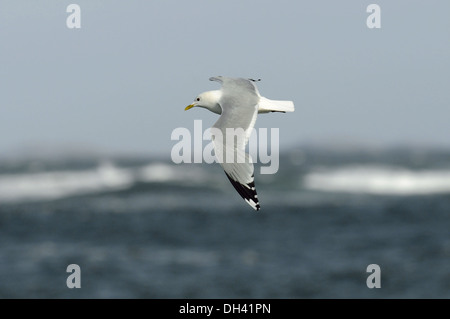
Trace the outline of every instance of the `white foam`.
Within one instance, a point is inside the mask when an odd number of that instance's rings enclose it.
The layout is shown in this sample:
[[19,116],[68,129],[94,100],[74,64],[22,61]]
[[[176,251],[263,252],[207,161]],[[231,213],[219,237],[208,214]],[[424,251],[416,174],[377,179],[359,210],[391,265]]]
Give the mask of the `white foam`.
[[208,180],[208,175],[202,170],[195,167],[188,167],[177,165],[171,165],[163,163],[153,163],[143,167],[138,170],[138,179],[143,182],[171,182],[175,181],[184,182],[188,181],[190,184],[195,183],[202,183]]
[[105,162],[100,165],[95,169],[79,171],[63,171],[17,174],[10,174],[0,175],[0,201],[14,201],[26,199],[56,199],[72,195],[83,194],[107,190],[127,189],[134,181],[134,177],[132,172],[126,169],[118,168],[111,163]]
[[450,169],[432,170],[412,170],[396,167],[369,165],[354,165],[350,166],[337,168],[319,168],[314,170],[305,176],[303,182],[304,187],[311,190],[334,192],[361,193],[385,195],[423,195],[445,193],[450,193]]
[[160,182],[176,180],[178,176],[176,168],[167,164],[161,163],[155,163],[142,167],[139,171],[139,179],[144,182]]
[[212,180],[210,176],[202,170],[197,168],[180,166],[163,163],[152,163],[143,166],[131,168],[124,168],[118,167],[110,162],[103,162],[96,168],[84,170],[70,170],[45,172],[14,174],[4,174],[0,175],[0,202],[13,202],[27,200],[50,200],[63,198],[69,196],[96,193],[104,191],[111,191],[127,189],[138,182],[149,183],[159,183],[174,182],[182,184],[197,185],[202,185]]

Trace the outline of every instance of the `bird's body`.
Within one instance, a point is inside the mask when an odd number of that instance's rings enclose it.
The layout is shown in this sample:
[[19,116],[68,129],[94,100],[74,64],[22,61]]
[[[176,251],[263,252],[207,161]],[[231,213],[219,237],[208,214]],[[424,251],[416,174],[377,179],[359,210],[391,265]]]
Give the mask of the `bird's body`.
[[[260,95],[258,106],[258,114],[261,114],[273,112],[283,112],[281,113],[290,112],[294,112],[294,105],[292,101],[271,100],[264,97]],[[222,94],[221,90],[211,90],[213,91],[208,91],[201,94],[207,94],[211,97],[208,98],[213,101],[219,101]],[[218,102],[209,107],[204,107],[212,112],[220,115],[223,112]]]
[[[260,209],[259,202],[254,183],[254,170],[251,158],[245,151],[246,144],[254,126],[258,113],[281,112],[294,112],[294,105],[292,101],[281,101],[271,100],[261,96],[253,80],[241,78],[231,78],[219,76],[210,78],[211,81],[216,81],[222,84],[222,89],[205,92],[199,95],[194,102],[184,110],[187,110],[195,106],[202,107],[221,115],[212,128],[212,137],[215,153],[229,180],[244,200],[256,210]],[[236,135],[228,135],[231,128]]]

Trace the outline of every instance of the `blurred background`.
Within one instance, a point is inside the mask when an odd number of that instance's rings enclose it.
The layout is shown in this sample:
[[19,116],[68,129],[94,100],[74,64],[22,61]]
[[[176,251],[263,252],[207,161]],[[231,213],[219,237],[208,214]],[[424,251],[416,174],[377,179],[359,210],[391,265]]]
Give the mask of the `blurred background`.
[[[366,24],[368,2],[355,1],[244,1],[211,2],[141,1],[76,2],[81,8],[81,29],[69,29],[66,25],[68,1],[1,1],[0,7],[0,298],[450,298],[450,126],[450,41],[449,1],[435,1],[432,7],[420,1],[376,1],[381,8],[381,29],[369,29]],[[176,142],[171,140],[171,132],[178,127],[193,129],[194,120],[202,118],[204,129],[216,122],[217,115],[201,109],[183,110],[201,92],[219,88],[207,78],[217,75],[262,78],[258,85],[261,94],[272,99],[294,100],[295,113],[259,115],[255,128],[280,128],[280,169],[275,175],[260,175],[257,163],[255,181],[262,209],[257,214],[236,193],[218,164],[173,164],[169,155]],[[81,266],[81,289],[69,289],[66,285],[68,264]],[[381,266],[381,289],[369,289],[366,285],[368,264]]]

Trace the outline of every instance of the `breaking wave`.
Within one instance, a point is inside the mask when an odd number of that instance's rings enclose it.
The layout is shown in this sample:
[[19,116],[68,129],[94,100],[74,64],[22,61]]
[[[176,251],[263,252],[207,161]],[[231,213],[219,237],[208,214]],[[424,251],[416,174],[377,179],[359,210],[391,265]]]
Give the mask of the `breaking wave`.
[[303,183],[303,187],[312,190],[332,192],[363,193],[381,195],[424,195],[450,193],[450,170],[446,169],[424,170],[411,170],[403,168],[383,166],[361,165],[353,165],[349,166],[336,168],[317,168],[304,176]]
[[91,169],[77,170],[47,171],[34,173],[0,174],[0,202],[13,202],[27,200],[52,200],[77,195],[84,195],[103,192],[126,190],[138,183],[160,183],[189,180],[190,183],[200,182],[205,179],[204,174],[184,168],[162,163],[155,163],[139,167],[129,168],[125,168],[119,167],[110,162],[105,162]]

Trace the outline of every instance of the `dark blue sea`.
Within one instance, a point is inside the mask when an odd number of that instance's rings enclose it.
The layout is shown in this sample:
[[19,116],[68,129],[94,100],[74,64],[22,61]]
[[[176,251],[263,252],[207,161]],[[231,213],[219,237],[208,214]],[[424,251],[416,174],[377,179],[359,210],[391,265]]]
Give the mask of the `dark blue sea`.
[[[341,149],[324,149],[303,147],[281,154],[279,171],[274,175],[261,175],[256,164],[255,181],[262,209],[257,213],[241,199],[217,164],[172,164],[169,159],[146,157],[117,157],[29,158],[0,160],[0,298],[450,298],[450,152],[434,150],[396,149],[377,150]],[[75,263],[81,268],[81,288],[68,289],[66,267]],[[381,288],[368,288],[366,282],[370,263],[379,265]]]

